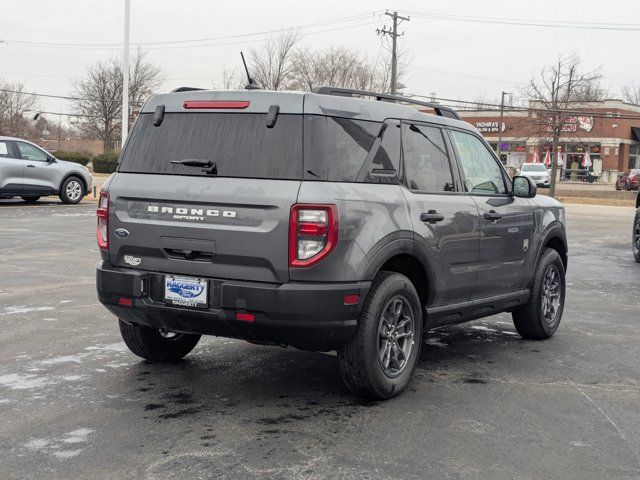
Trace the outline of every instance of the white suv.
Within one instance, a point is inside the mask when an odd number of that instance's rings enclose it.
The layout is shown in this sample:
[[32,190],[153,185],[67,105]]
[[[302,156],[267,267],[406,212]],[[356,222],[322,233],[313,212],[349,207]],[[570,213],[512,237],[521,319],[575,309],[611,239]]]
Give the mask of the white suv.
[[550,176],[547,169],[545,165],[541,163],[524,163],[521,167],[519,171],[519,175],[526,176],[530,178],[538,186],[549,187],[550,183]]

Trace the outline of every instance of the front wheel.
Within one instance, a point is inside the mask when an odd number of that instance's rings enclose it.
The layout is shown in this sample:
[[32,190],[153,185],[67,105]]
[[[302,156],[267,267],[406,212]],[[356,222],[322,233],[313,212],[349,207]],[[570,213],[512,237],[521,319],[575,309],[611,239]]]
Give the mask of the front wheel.
[[375,279],[363,307],[354,336],[338,350],[338,359],[341,376],[348,389],[359,396],[381,399],[387,399],[399,394],[406,386],[410,380],[416,367],[421,348],[423,327],[421,305],[416,289],[408,278],[398,273],[390,272],[382,272]]
[[182,358],[192,351],[197,344],[201,336],[197,334],[189,334],[168,332],[158,329],[146,326],[134,324],[129,324],[119,320],[120,332],[125,343],[132,353],[151,361],[156,362],[176,361]]
[[61,186],[59,197],[63,203],[70,204],[77,204],[84,196],[84,186],[81,180],[77,177],[71,176],[64,181]]
[[566,288],[564,265],[557,251],[550,249],[546,249],[539,260],[536,270],[529,300],[526,304],[520,307],[512,313],[515,328],[523,338],[539,340],[546,339],[552,336],[558,328],[563,312]]
[[640,208],[637,208],[634,220],[634,224],[632,238],[632,249],[635,260],[638,263],[640,263]]

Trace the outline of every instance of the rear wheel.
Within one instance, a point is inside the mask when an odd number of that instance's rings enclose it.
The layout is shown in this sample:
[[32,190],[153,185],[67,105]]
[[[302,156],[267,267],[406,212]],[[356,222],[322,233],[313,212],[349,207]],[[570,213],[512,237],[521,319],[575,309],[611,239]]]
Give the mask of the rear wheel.
[[77,204],[84,196],[84,187],[83,183],[79,178],[75,176],[68,177],[70,178],[65,179],[61,186],[59,197],[61,201],[67,204]]
[[338,350],[338,357],[341,377],[350,391],[361,396],[382,399],[387,399],[399,394],[407,385],[413,374],[419,357],[423,330],[421,304],[414,286],[408,278],[398,273],[382,272],[375,279],[366,300],[358,322],[357,330],[353,337]]
[[632,239],[632,249],[634,257],[636,262],[640,263],[640,208],[636,210],[636,214],[634,219],[634,223]]
[[141,325],[129,324],[119,320],[120,332],[125,343],[131,352],[141,357],[154,362],[175,361],[182,358],[192,351],[197,344],[201,336],[197,334],[189,334],[169,332],[154,328]]
[[528,303],[519,308],[512,313],[515,328],[522,337],[528,339],[542,340],[551,337],[557,329],[561,320],[564,304],[566,287],[564,266],[558,252],[552,249],[546,249],[543,253],[536,268],[534,280],[531,290],[531,295]]
[[41,197],[39,196],[23,196],[21,197],[25,202],[30,203],[34,203],[38,201]]

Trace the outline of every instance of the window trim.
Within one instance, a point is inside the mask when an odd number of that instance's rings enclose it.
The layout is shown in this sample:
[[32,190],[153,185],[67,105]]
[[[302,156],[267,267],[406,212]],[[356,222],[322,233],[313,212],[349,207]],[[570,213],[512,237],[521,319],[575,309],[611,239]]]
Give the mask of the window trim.
[[[463,188],[463,192],[468,195],[487,197],[513,197],[512,193],[513,189],[512,185],[512,181],[508,175],[504,166],[501,161],[497,158],[495,154],[483,137],[472,131],[453,127],[446,127],[447,133],[453,149],[461,180],[461,184]],[[467,189],[466,176],[459,152],[452,136],[453,131],[464,133],[477,138],[489,153],[491,157],[498,166],[502,176],[506,192],[504,193],[494,193],[472,192]]]
[[[464,193],[461,188],[460,178],[458,174],[458,169],[456,164],[454,169],[455,160],[452,156],[453,152],[448,136],[445,132],[446,129],[440,124],[423,121],[405,120],[400,121],[401,130],[400,132],[401,138],[399,183],[409,191],[415,194],[427,194],[452,195]],[[417,189],[412,189],[409,185],[407,179],[407,174],[405,166],[405,153],[404,148],[405,132],[405,124],[408,129],[411,124],[419,126],[423,126],[438,129],[441,133],[446,152],[447,159],[449,164],[452,181],[455,189],[451,191],[436,191]]]

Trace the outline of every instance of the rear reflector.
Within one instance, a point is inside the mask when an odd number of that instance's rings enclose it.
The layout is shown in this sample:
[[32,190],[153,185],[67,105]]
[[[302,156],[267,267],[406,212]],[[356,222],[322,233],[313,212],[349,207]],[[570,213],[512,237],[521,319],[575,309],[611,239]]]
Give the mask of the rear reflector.
[[251,313],[245,312],[236,312],[235,317],[236,320],[247,322],[254,322],[255,320],[255,315]]
[[195,100],[193,101],[186,101],[182,104],[184,109],[245,109],[250,105],[250,101],[221,101],[199,100]]
[[359,294],[348,294],[350,295],[346,295],[343,297],[343,301],[344,305],[357,305],[359,302]]
[[124,306],[129,306],[129,307],[133,305],[133,301],[132,298],[126,297],[119,297],[118,300],[118,304]]

